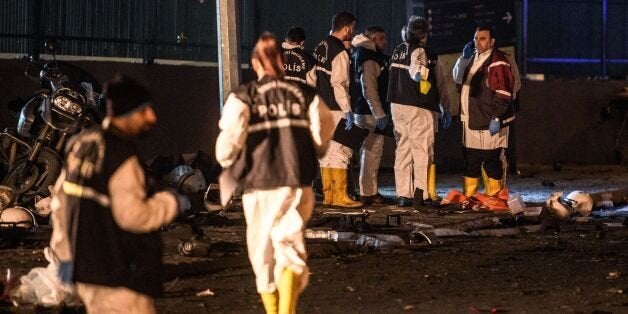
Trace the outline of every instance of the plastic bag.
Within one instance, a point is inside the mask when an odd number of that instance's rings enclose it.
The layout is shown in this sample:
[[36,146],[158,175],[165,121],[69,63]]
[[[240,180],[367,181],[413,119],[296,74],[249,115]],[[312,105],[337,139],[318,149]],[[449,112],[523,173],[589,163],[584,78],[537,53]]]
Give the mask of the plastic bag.
[[41,267],[33,268],[28,274],[21,277],[19,287],[12,295],[12,300],[17,304],[34,304],[46,306],[54,306],[62,304],[76,304],[80,302],[73,286],[61,282],[58,276],[58,267],[59,263],[50,248],[44,248],[44,254],[49,263],[46,268]]

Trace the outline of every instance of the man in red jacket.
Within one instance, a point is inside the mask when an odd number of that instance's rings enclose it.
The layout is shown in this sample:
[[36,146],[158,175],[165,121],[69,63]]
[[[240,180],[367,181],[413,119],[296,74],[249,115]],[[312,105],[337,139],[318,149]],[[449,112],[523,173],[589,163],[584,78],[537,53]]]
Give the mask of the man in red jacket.
[[465,46],[453,69],[453,77],[458,85],[461,96],[460,101],[460,116],[463,126],[463,139],[465,164],[464,177],[464,194],[470,196],[476,193],[482,166],[488,175],[488,182],[485,193],[490,196],[497,194],[503,187],[503,170],[500,158],[504,149],[508,148],[508,139],[509,125],[514,119],[514,113],[512,99],[514,81],[510,64],[505,54],[494,47],[495,41],[492,27],[478,27],[475,32],[474,39]]

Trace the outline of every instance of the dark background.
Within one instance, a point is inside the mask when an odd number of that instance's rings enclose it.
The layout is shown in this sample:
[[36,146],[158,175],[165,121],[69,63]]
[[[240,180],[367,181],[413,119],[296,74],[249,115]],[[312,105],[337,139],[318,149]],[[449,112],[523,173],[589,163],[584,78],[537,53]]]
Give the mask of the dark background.
[[[362,31],[368,25],[379,24],[389,31],[389,51],[400,42],[400,29],[411,13],[418,13],[432,19],[434,35],[431,42],[441,53],[457,52],[472,37],[474,25],[479,22],[497,24],[498,46],[514,46],[521,73],[543,73],[546,81],[523,81],[516,125],[516,154],[518,162],[548,164],[557,162],[580,164],[608,164],[616,162],[614,146],[622,115],[618,107],[606,108],[627,83],[628,67],[628,2],[618,0],[481,0],[338,0],[334,1],[242,0],[238,2],[238,20],[242,62],[246,67],[253,42],[263,30],[273,31],[281,38],[289,27],[300,24],[307,32],[306,48],[310,49],[329,32],[332,14],[342,10],[350,11],[358,18],[357,31]],[[145,82],[156,96],[160,125],[143,144],[149,155],[162,154],[166,155],[201,150],[213,154],[219,114],[216,35],[216,1],[202,0],[2,0],[0,7],[0,127],[13,126],[15,122],[4,106],[8,100],[30,95],[38,86],[21,75],[27,63],[19,58],[30,55],[47,58],[41,44],[50,37],[58,40],[60,57],[86,69],[102,82],[111,78],[115,72],[125,72]],[[438,135],[437,159],[445,168],[454,171],[460,163],[460,128],[456,125]],[[387,148],[384,166],[391,166],[394,150]],[[243,80],[253,77],[244,69]],[[506,11],[513,17],[506,24]],[[622,133],[624,147],[627,142]]]

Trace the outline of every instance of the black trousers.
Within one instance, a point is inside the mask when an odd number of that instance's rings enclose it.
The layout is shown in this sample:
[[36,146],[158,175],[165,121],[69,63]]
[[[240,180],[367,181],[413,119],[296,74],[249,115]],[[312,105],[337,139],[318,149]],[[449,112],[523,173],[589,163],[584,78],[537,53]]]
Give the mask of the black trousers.
[[503,166],[500,157],[503,148],[499,148],[491,150],[476,149],[464,147],[464,157],[465,165],[464,176],[474,178],[480,178],[482,165],[488,176],[493,179],[500,180],[503,176]]

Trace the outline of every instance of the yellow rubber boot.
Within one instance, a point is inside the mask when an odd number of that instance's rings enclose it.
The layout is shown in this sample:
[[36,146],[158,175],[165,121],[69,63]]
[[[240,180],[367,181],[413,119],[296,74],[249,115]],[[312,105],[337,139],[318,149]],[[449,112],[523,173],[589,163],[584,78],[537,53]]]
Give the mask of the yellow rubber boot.
[[496,186],[494,182],[492,184],[494,185],[491,189],[491,182],[489,181],[494,180],[489,178],[484,168],[482,167],[481,169],[482,179],[485,191],[485,194],[489,196],[493,196],[499,192],[502,188],[506,186],[506,178],[507,170],[505,167],[503,170],[503,176],[501,180],[499,180],[500,186],[499,184],[499,189],[496,191],[493,190],[498,187]]
[[296,313],[296,309],[299,292],[300,284],[300,276],[290,269],[286,268],[282,272],[279,283],[278,282],[279,301],[278,314],[291,314]]
[[332,178],[332,188],[333,192],[332,203],[331,202],[332,207],[347,208],[358,208],[363,207],[363,202],[355,201],[348,196],[347,191],[347,181],[348,177],[347,169],[341,169],[331,168]]
[[427,180],[427,186],[428,194],[431,200],[434,201],[438,201],[439,199],[438,195],[436,191],[436,166],[433,162],[429,167],[428,171]]
[[321,177],[323,193],[324,198],[322,204],[326,206],[328,206],[332,204],[333,200],[332,177],[332,168],[321,168]]
[[495,196],[502,188],[502,181],[500,180],[494,179],[489,177],[488,179],[488,183],[487,185],[485,194],[489,196]]
[[278,313],[279,303],[279,295],[277,291],[276,291],[272,293],[262,293],[260,294],[262,301],[263,304],[267,314],[276,314]]
[[473,178],[464,176],[464,183],[463,192],[465,196],[469,197],[474,195],[477,191],[479,180],[479,178]]

